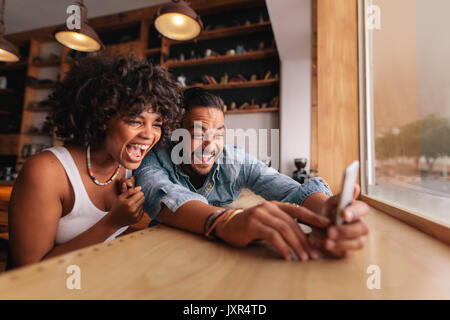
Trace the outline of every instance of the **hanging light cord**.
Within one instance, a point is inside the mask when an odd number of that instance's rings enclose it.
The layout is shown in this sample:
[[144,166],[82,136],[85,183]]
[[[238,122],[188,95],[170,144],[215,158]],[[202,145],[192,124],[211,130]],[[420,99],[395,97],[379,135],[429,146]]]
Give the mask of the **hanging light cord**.
[[4,19],[5,5],[5,0],[2,0],[2,5],[0,13],[0,24],[3,24],[4,23]]

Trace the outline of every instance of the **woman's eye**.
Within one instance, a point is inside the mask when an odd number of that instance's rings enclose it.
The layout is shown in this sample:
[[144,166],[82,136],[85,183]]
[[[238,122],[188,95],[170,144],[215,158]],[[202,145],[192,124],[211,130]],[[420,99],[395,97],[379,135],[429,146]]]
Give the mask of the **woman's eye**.
[[141,121],[131,120],[127,120],[127,123],[133,126],[141,126],[142,124],[142,122]]
[[162,123],[154,123],[153,126],[160,128],[162,127]]

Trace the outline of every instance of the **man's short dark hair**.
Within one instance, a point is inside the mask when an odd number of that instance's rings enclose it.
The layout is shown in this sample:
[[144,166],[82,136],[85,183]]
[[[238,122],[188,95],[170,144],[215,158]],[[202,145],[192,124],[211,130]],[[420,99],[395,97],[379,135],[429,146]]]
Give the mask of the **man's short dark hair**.
[[198,87],[194,87],[184,91],[183,96],[184,94],[183,105],[186,112],[195,107],[209,107],[218,109],[223,111],[224,102],[220,97],[202,88]]

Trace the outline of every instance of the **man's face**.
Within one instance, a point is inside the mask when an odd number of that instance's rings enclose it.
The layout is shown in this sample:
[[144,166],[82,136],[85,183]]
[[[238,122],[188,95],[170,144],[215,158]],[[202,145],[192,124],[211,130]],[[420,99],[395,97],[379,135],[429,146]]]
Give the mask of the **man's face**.
[[213,167],[215,161],[220,155],[224,147],[224,133],[225,129],[224,124],[224,115],[222,111],[216,108],[210,107],[194,107],[186,114],[183,120],[183,127],[191,132],[191,162],[189,166],[191,170],[200,175],[207,175]]

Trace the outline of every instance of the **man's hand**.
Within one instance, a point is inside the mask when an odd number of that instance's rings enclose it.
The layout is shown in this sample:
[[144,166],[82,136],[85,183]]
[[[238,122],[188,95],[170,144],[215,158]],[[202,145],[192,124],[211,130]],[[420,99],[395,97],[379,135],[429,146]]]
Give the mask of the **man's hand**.
[[[346,224],[340,225],[332,225],[328,227],[326,232],[327,236],[326,240],[318,243],[320,247],[325,253],[338,258],[343,258],[353,255],[355,251],[363,248],[366,242],[366,235],[368,234],[369,230],[367,226],[362,219],[369,212],[369,206],[364,202],[356,200],[359,195],[360,191],[359,185],[355,185],[352,203],[343,210],[343,218]],[[327,200],[322,207],[322,215],[334,222],[339,198],[339,195],[335,195]]]
[[307,238],[294,218],[296,218],[305,223],[321,228],[327,227],[330,223],[330,219],[319,215],[303,207],[293,204],[276,201],[269,201],[248,209],[234,217],[225,227],[221,228],[222,224],[218,225],[215,230],[217,236],[229,244],[236,247],[243,247],[256,240],[264,240],[278,250],[283,257],[287,260],[291,260],[291,250],[300,260],[304,261],[310,258],[317,259],[319,255],[317,251],[311,247]]

